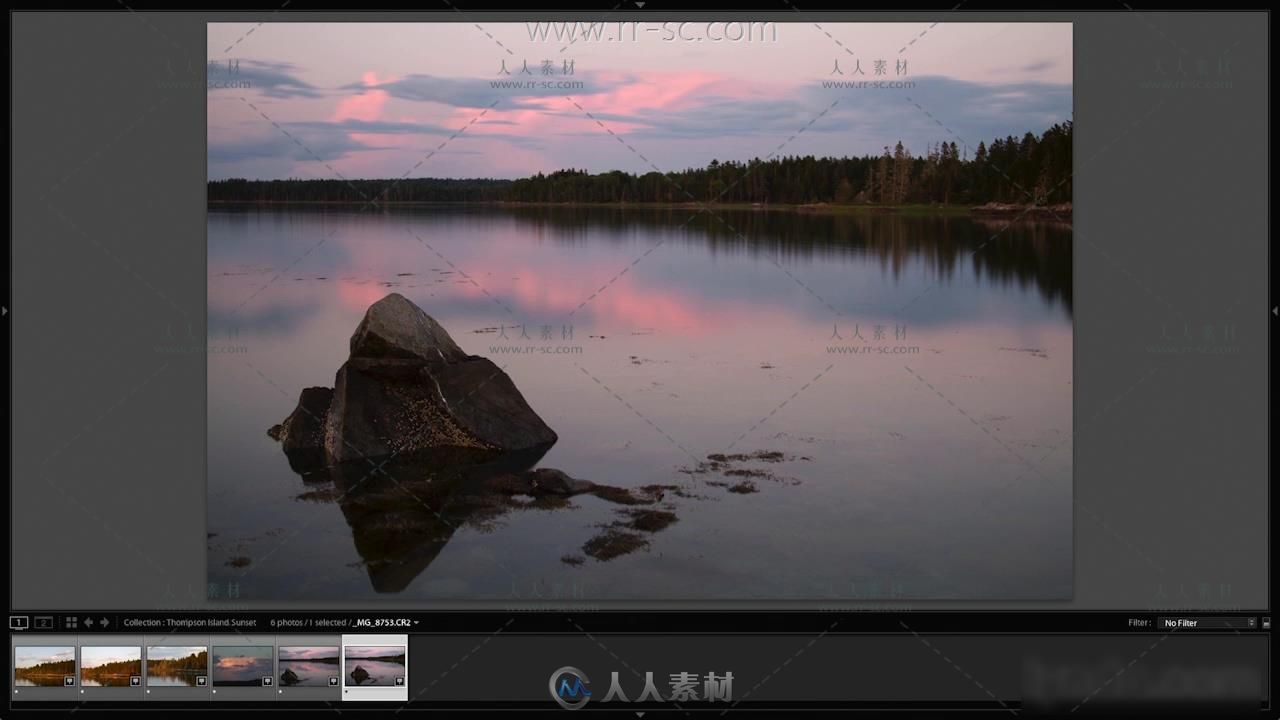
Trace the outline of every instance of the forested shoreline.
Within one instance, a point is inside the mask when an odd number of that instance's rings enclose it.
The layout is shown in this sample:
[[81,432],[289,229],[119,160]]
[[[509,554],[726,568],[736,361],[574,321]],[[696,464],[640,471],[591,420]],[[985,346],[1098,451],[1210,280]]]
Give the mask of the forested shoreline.
[[745,161],[712,161],[708,166],[667,173],[651,172],[639,175],[618,171],[594,174],[571,168],[514,180],[476,178],[472,179],[415,178],[394,179],[252,180],[236,178],[208,182],[209,203],[370,203],[489,202],[493,203],[648,204],[714,203],[759,205],[924,206],[1060,206],[1072,202],[1072,122],[1055,124],[1040,135],[1009,136],[978,144],[971,156],[952,140],[932,144],[919,156],[899,142],[875,156],[843,157],[786,156]]
[[125,678],[136,675],[140,676],[142,672],[142,659],[115,661],[92,667],[83,667],[81,671],[82,679],[102,681],[114,678]]
[[147,664],[148,674],[165,674],[200,671],[204,671],[208,668],[207,651],[200,651],[181,658],[166,659],[156,658],[147,658]]
[[55,661],[49,661],[25,667],[15,668],[15,678],[32,679],[46,677],[71,675],[75,673],[75,660],[59,660]]

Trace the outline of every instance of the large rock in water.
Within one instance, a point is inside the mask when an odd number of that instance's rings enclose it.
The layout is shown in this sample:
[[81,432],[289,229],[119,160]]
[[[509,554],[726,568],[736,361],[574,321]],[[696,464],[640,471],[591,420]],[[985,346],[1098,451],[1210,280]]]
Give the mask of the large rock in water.
[[402,295],[391,294],[371,306],[350,340],[350,356],[338,371],[334,388],[306,388],[300,398],[298,407],[284,422],[269,431],[291,455],[321,452],[330,463],[448,448],[461,448],[505,452],[548,446],[558,440],[556,435],[531,408],[509,377],[489,359],[464,353],[440,324]]

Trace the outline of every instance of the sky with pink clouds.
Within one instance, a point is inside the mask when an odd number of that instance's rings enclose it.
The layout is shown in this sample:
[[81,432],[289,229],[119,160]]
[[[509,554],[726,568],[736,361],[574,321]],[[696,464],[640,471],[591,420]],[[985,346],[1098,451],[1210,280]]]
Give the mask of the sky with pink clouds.
[[40,646],[38,647],[16,647],[15,652],[15,668],[28,668],[36,665],[53,662],[63,662],[75,659],[75,647],[61,646]]
[[286,646],[279,648],[279,657],[281,661],[294,660],[309,660],[335,658],[339,656],[339,648],[335,646]]
[[207,652],[207,648],[202,646],[152,646],[147,648],[147,658],[154,660],[168,660],[185,658],[191,655],[203,652]]
[[[641,173],[704,166],[713,159],[740,161],[777,154],[831,156],[875,154],[900,140],[917,155],[937,141],[955,142],[970,154],[979,141],[1034,132],[1072,118],[1072,29],[1070,23],[823,23],[778,23],[736,43],[723,39],[734,31],[699,23],[682,28],[652,22],[630,27],[599,26],[599,38],[569,40],[552,28],[544,36],[524,23],[338,24],[282,23],[208,25],[208,177],[282,178],[519,177],[566,168]],[[910,82],[911,87],[824,87],[824,81]],[[533,87],[502,87],[512,81],[533,83]]]
[[82,668],[89,669],[112,663],[141,660],[141,646],[87,646],[81,648],[82,662]]
[[349,659],[370,658],[380,658],[393,657],[404,654],[404,646],[345,646],[344,651],[345,657]]

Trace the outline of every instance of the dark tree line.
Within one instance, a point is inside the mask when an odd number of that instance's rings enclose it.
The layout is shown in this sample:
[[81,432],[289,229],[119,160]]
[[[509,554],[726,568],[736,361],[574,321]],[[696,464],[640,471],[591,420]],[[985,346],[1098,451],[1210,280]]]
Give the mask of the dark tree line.
[[62,660],[60,661],[49,661],[30,666],[15,669],[15,676],[19,678],[27,677],[32,678],[43,676],[60,675],[70,675],[75,673],[75,660]]
[[357,657],[349,657],[348,660],[352,662],[357,662],[361,660],[389,662],[403,664],[405,661],[405,654],[399,653],[400,654],[383,655],[379,656]]
[[289,658],[280,658],[278,662],[304,662],[313,663],[334,664],[338,664],[340,659],[337,657],[332,656],[330,657],[325,657],[313,658],[309,657]]
[[643,202],[671,203],[696,202],[807,204],[820,203],[896,205],[905,204],[983,204],[989,202],[1023,204],[1056,204],[1072,200],[1072,121],[1054,125],[1039,136],[1029,133],[979,143],[971,155],[951,140],[932,144],[917,156],[899,142],[875,156],[841,157],[788,156],[743,162],[714,160],[706,167],[667,173],[651,172],[639,175],[619,171],[591,174],[583,170],[568,169],[515,180],[476,179],[330,180],[284,180],[256,181],[233,179],[209,182],[208,197],[211,202],[439,202],[476,201],[600,203]]
[[498,201],[506,199],[505,193],[513,181],[490,179],[444,179],[432,178],[391,180],[373,179],[351,180],[334,179],[312,180],[291,179],[279,180],[248,180],[239,178],[208,182],[208,200],[215,202],[342,202],[357,203],[380,202],[437,202]]
[[93,667],[83,667],[81,671],[82,678],[89,679],[106,678],[133,675],[141,675],[141,659],[112,662]]
[[148,658],[147,662],[148,672],[156,674],[198,671],[205,671],[208,665],[207,656],[207,651],[200,651],[181,658],[171,659],[158,659]]

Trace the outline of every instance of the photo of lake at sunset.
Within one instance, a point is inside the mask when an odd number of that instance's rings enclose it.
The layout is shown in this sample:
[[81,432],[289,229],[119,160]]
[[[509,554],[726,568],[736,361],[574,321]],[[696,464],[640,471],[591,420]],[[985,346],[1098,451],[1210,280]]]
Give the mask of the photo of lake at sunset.
[[274,675],[273,660],[273,648],[269,646],[214,646],[213,651],[212,683],[214,687],[239,686],[262,686],[264,678],[270,678]]
[[344,684],[359,686],[395,686],[399,683],[403,684],[406,673],[406,655],[404,646],[346,646],[344,650],[346,675]]
[[279,650],[279,687],[327,687],[331,685],[330,678],[336,678],[340,672],[341,654],[339,646],[281,646]]
[[[207,564],[210,587],[236,586],[241,601],[604,602],[630,606],[654,601],[859,604],[924,600],[1063,600],[1072,599],[1074,427],[1073,26],[1057,22],[829,23],[822,26],[850,50],[811,40],[814,28],[779,23],[776,41],[706,45],[681,42],[576,43],[560,54],[516,23],[485,24],[510,55],[441,23],[285,23],[246,49],[233,68],[244,87],[207,93]],[[209,23],[208,46],[230,47],[252,23]],[[297,662],[281,656],[278,680]]]
[[16,646],[14,650],[14,682],[16,687],[61,687],[66,685],[65,679],[76,675],[76,657],[75,648],[71,646]]
[[146,686],[151,687],[199,687],[199,677],[208,677],[208,648],[203,646],[147,646],[146,651]]
[[142,648],[138,646],[81,646],[81,685],[85,687],[129,687],[133,685],[133,678],[141,679],[142,673]]

